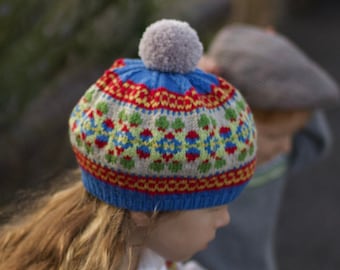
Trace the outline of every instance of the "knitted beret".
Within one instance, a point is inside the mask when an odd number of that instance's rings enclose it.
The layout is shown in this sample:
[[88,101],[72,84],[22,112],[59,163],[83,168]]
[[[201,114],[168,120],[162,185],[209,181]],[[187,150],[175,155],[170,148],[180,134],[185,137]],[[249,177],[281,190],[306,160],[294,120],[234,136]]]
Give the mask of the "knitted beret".
[[310,59],[298,48],[290,41],[281,35],[252,26],[239,24],[224,27],[216,36],[212,42],[209,50],[208,55],[214,59],[221,73],[220,75],[224,77],[238,88],[252,108],[265,109],[281,109],[285,110],[298,109],[311,109],[331,105],[339,100],[339,94],[337,86],[334,80],[319,66]]
[[212,207],[228,203],[237,197],[253,174],[255,163],[255,128],[250,108],[237,90],[223,79],[197,69],[196,65],[202,54],[202,46],[195,31],[187,23],[174,20],[161,20],[149,26],[144,33],[139,46],[139,53],[142,59],[118,59],[84,94],[74,108],[69,119],[70,140],[77,160],[82,171],[82,180],[87,191],[106,203],[122,208],[138,211],[154,211],[185,210]]

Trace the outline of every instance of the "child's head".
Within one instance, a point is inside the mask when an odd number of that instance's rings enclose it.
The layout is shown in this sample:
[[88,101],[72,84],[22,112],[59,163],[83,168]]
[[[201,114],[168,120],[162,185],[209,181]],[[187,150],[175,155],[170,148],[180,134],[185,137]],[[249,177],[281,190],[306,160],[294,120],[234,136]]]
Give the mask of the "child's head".
[[250,108],[236,89],[223,79],[195,68],[202,54],[202,46],[195,31],[186,23],[172,20],[162,20],[148,27],[141,40],[139,51],[142,60],[132,59],[118,59],[84,94],[74,108],[69,120],[71,143],[81,171],[78,175],[73,175],[74,183],[49,197],[27,217],[0,229],[0,269],[133,269],[141,247],[147,247],[167,259],[174,260],[186,259],[205,247],[215,236],[216,229],[229,223],[229,216],[226,205],[238,196],[254,173],[256,144],[255,139],[255,128]]
[[296,133],[303,128],[310,118],[311,112],[307,110],[277,111],[272,110],[268,111],[258,110],[254,109],[253,112],[254,118],[256,122],[257,132],[257,144],[258,148],[257,157],[257,164],[262,164],[267,162],[281,154],[288,154],[291,152],[293,144],[293,138]]
[[228,224],[230,220],[229,213],[226,205],[216,207],[182,211],[163,213],[155,219],[153,225],[149,226],[151,220],[144,213],[138,212],[131,212],[132,217],[136,222],[148,230],[145,234],[142,230],[142,236],[146,234],[143,245],[153,250],[161,256],[172,261],[182,261],[188,259],[198,252],[206,248],[209,242],[215,238],[216,230],[219,228]]
[[202,54],[202,46],[195,31],[186,23],[173,20],[161,20],[148,27],[141,40],[139,47],[139,54],[143,60],[131,59],[119,59],[86,92],[75,107],[69,121],[71,143],[82,172],[82,180],[87,191],[94,196],[112,206],[129,210],[133,217],[146,217],[149,212],[179,212],[177,216],[170,214],[159,219],[145,241],[152,248],[167,258],[176,260],[188,257],[202,248],[214,237],[215,230],[228,222],[229,218],[225,205],[237,197],[253,174],[255,162],[255,129],[250,109],[238,91],[226,81],[213,75],[200,71],[196,66]]
[[252,26],[238,24],[224,27],[216,36],[212,42],[206,57],[200,66],[207,71],[212,71],[224,77],[238,88],[244,96],[254,112],[254,117],[257,125],[259,146],[257,156],[258,164],[272,158],[277,154],[287,152],[294,134],[308,121],[308,117],[313,109],[333,104],[340,98],[336,84],[324,70],[312,61],[300,50],[284,37],[274,32]]

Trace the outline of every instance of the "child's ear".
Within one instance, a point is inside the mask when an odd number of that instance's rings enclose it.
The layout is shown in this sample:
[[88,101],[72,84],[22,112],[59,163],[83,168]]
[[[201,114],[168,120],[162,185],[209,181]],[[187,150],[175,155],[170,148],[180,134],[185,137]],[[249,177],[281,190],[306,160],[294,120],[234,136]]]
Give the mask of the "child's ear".
[[139,227],[146,227],[150,225],[151,221],[151,220],[150,216],[146,213],[142,212],[130,211],[130,215],[132,219],[138,228]]
[[197,66],[201,69],[206,72],[212,73],[216,75],[219,75],[220,71],[216,62],[213,58],[206,55],[203,55],[199,61],[198,65]]

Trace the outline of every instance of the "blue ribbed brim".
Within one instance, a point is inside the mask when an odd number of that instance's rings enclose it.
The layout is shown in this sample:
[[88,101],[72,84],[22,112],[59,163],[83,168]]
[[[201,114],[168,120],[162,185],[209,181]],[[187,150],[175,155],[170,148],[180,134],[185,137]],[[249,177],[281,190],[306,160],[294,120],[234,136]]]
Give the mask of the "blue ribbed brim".
[[170,211],[189,210],[213,207],[230,203],[232,201],[237,198],[249,181],[244,182],[243,184],[216,190],[203,191],[187,194],[151,194],[134,190],[124,189],[118,186],[114,186],[96,178],[81,168],[83,184],[88,192],[99,199],[113,206],[134,211],[142,211],[146,212],[153,211]]

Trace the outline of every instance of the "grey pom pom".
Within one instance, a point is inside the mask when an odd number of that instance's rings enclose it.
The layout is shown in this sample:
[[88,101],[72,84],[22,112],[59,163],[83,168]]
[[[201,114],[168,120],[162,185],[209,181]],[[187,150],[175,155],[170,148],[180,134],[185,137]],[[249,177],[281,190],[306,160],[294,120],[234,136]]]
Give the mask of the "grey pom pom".
[[202,55],[203,47],[195,30],[190,27],[188,23],[175,20],[163,19],[152,24],[146,29],[141,39],[139,46],[139,55],[147,68],[158,70],[164,72],[187,73],[194,70],[196,67],[198,62]]

